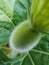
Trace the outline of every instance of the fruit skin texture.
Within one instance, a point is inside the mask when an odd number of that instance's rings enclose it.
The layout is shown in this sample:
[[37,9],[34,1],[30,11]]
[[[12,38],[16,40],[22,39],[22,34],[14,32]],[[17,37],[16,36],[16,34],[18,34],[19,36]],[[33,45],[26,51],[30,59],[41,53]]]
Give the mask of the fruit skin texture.
[[13,50],[19,53],[23,53],[28,51],[35,47],[37,45],[41,38],[41,33],[33,31],[31,28],[30,22],[31,21],[27,20],[21,23],[17,26],[15,28],[12,33],[10,37],[10,41],[9,44],[12,50]]

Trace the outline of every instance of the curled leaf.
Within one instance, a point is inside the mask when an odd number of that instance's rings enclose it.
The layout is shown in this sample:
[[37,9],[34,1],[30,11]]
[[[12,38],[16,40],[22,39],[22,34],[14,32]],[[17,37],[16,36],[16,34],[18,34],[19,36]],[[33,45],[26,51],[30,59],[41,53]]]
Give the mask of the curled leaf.
[[[36,30],[43,32],[49,33],[49,0],[33,0],[31,8],[31,15],[32,23],[32,27]],[[33,16],[32,17],[32,15],[33,15]]]

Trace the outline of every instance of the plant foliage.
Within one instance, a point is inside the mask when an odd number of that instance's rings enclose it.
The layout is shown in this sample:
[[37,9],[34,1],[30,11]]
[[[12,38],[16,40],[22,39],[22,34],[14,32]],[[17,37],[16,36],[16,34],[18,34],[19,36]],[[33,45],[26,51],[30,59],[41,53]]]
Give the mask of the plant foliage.
[[18,56],[14,58],[10,58],[10,55],[11,51],[9,45],[9,38],[12,31],[15,27],[16,26],[22,21],[26,20],[28,17],[29,15],[30,17],[30,12],[31,4],[32,0],[0,0],[0,65],[40,65],[38,64],[43,65],[49,65],[49,35],[47,34],[45,34],[44,38],[43,36],[39,43],[35,48],[30,51],[26,53],[20,54],[18,54]]

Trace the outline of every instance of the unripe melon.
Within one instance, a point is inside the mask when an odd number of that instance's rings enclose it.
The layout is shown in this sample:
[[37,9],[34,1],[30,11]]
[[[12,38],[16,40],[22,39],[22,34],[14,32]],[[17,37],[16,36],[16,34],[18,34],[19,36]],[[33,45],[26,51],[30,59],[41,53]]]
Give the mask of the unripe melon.
[[21,23],[17,26],[15,28],[12,33],[10,37],[10,43],[9,41],[11,49],[15,51],[20,53],[29,51],[30,50],[36,46],[40,40],[41,38],[41,33],[33,31],[31,27],[30,22],[31,21],[27,20]]

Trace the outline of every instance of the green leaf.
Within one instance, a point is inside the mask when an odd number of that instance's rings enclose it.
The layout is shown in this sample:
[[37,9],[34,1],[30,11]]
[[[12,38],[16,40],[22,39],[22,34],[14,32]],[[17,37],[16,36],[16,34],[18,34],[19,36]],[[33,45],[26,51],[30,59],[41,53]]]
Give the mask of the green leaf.
[[9,22],[3,22],[5,21],[1,22],[0,20],[0,45],[7,45],[5,44],[9,43],[9,37],[11,33],[12,29],[13,31],[14,26]]
[[17,24],[18,26],[18,24],[26,19],[27,19],[27,13],[28,9],[30,6],[31,5],[30,0],[23,0],[25,1],[21,0],[0,0],[0,30],[1,28],[0,33],[1,33],[0,36],[0,45],[4,45],[8,43],[9,43],[9,38],[12,31]]
[[[28,7],[30,11],[30,8],[29,8],[31,4],[30,2],[30,0],[24,0],[24,1],[23,0],[16,0],[14,1],[14,0],[0,0],[0,32],[1,34],[0,34],[0,45],[5,45],[6,46],[6,44],[8,44],[9,43],[9,38],[12,31],[14,29],[15,25],[18,25],[21,22],[28,18],[27,16],[28,16],[28,13],[27,13],[28,12]],[[23,56],[17,57],[16,58],[12,58],[12,59],[10,58],[10,59],[8,59],[8,60],[6,59],[7,56],[6,56],[6,54],[4,54],[5,51],[2,49],[0,54],[0,63],[1,65],[12,65],[12,64],[19,64],[20,61],[21,61],[21,58],[23,58],[25,54]],[[6,61],[4,59],[6,59]],[[10,3],[13,3],[13,4]],[[9,3],[7,4],[7,3]],[[13,5],[13,4],[15,4]],[[12,5],[12,6],[11,5]],[[3,51],[4,51],[4,52]],[[3,54],[3,55],[2,55]],[[3,62],[4,61],[4,62]]]
[[[4,0],[6,2],[8,1],[8,4],[6,3],[7,5],[5,6],[5,5],[2,5],[0,6],[1,8],[0,8],[1,11],[0,11],[0,36],[2,36],[2,37],[0,37],[0,43],[2,38],[2,42],[0,46],[2,45],[5,45],[6,46],[7,43],[9,43],[9,40],[8,40],[11,33],[14,28],[15,25],[18,25],[21,22],[28,18],[27,16],[28,16],[28,14],[30,13],[29,11],[30,11],[31,0],[15,0],[15,2],[13,2],[14,3],[14,5],[13,4],[11,6],[10,1],[12,2],[13,0]],[[20,54],[21,55],[14,58],[11,58],[7,56],[7,54],[5,53],[5,51],[2,50],[2,49],[0,50],[0,65],[39,65],[40,64],[40,65],[49,65],[49,35],[45,35],[41,40],[38,45],[33,49],[31,51],[24,54]],[[13,11],[11,12],[10,8],[12,7],[13,8]],[[0,0],[0,3],[4,3],[2,2],[3,0]],[[8,8],[8,9],[6,10],[6,13],[5,10],[3,9]],[[10,4],[10,8],[7,6],[8,5]],[[39,11],[36,10],[37,12]],[[6,36],[7,38],[5,39]],[[8,14],[7,14],[8,11]],[[4,41],[3,41],[4,38]],[[3,42],[6,41],[6,42]],[[12,13],[13,12],[13,14]],[[11,22],[13,22],[11,23]],[[3,33],[3,32],[5,32]],[[43,1],[43,0],[42,0]],[[14,7],[13,6],[14,6]],[[28,11],[29,10],[29,11]],[[10,11],[10,12],[9,11]]]
[[[30,5],[31,5],[31,0],[17,0],[17,1],[15,1],[15,5],[14,5],[14,13],[13,13],[13,18],[12,21],[14,22],[15,25],[18,25],[21,22],[27,19],[28,18],[28,11],[29,11],[30,14]],[[28,10],[29,9],[29,10]]]
[[[0,0],[0,10],[2,10],[7,16],[8,14],[8,17],[12,18],[13,14],[13,9],[15,1],[16,0]],[[12,5],[12,6],[11,7],[11,5]]]
[[14,64],[20,62],[23,58],[24,57],[28,54],[22,54],[14,58],[9,58],[5,52],[1,49],[0,50],[0,62],[2,65],[7,64],[5,65],[9,64],[7,65],[12,64]]
[[[9,37],[11,33],[12,29],[13,31],[14,25],[11,19],[12,19],[13,15],[13,9],[15,1],[16,0],[6,0],[8,1],[4,0],[0,0],[0,45],[4,45],[8,43],[9,43]],[[11,5],[12,5],[12,6],[11,7]]]
[[37,31],[48,33],[49,33],[49,0],[33,0],[32,3],[31,9],[31,13],[32,25],[33,29],[35,29]]

